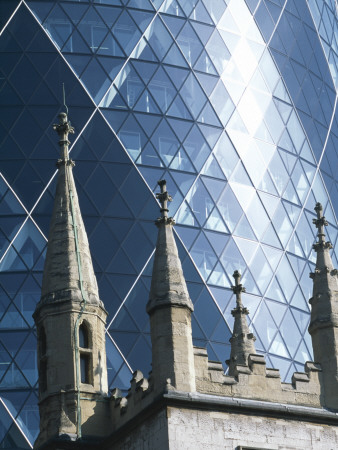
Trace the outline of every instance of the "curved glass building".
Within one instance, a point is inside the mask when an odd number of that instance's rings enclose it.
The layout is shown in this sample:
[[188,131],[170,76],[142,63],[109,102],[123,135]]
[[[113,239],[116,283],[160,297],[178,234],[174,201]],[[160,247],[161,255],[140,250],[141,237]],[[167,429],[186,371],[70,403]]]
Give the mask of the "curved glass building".
[[[62,87],[64,83],[69,116],[76,130],[71,147],[71,158],[78,162],[74,172],[102,299],[110,315],[106,330],[110,385],[126,387],[133,369],[149,370],[151,349],[146,309],[156,234],[153,222],[159,213],[155,196],[157,180],[164,178],[173,197],[169,212],[175,217],[177,242],[194,307],[193,328],[195,345],[207,346],[210,359],[223,361],[228,357],[233,303],[231,287],[234,269],[241,270],[246,291],[243,301],[250,311],[251,328],[257,338],[256,349],[267,355],[267,365],[279,368],[284,380],[311,358],[311,344],[307,331],[312,284],[308,273],[313,271],[315,230],[312,224],[314,202],[321,201],[329,224],[328,237],[337,250],[337,214],[338,121],[336,112],[338,75],[337,8],[334,0],[21,0],[2,0],[0,4],[0,218],[0,448],[31,448],[38,429],[36,343],[32,314],[38,301],[55,184],[58,138],[51,127],[62,107]],[[331,256],[337,268],[336,252]]]

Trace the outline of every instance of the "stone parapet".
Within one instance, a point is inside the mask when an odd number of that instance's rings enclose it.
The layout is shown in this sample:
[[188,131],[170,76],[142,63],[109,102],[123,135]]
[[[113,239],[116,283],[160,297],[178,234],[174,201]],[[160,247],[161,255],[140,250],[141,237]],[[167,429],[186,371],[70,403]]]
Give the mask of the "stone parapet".
[[312,362],[306,362],[304,373],[294,372],[291,383],[282,383],[280,377],[279,370],[275,369],[266,368],[264,355],[254,354],[249,355],[248,360],[248,365],[236,365],[234,368],[234,376],[225,375],[221,363],[208,360],[207,351],[204,349],[194,347],[196,382],[196,392],[228,397],[244,398],[286,404],[290,404],[308,406],[321,408],[323,406],[320,385],[320,379],[322,375],[320,366]]

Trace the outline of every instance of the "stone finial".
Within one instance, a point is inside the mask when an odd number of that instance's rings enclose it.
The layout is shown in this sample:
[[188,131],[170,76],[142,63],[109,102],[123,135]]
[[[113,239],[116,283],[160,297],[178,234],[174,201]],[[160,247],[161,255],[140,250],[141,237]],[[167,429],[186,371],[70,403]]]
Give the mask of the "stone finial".
[[241,278],[241,274],[236,270],[233,275],[235,280],[235,284],[232,289],[236,296],[236,307],[231,312],[234,318],[234,325],[233,334],[230,339],[231,349],[230,359],[225,362],[229,365],[229,375],[233,376],[236,372],[236,365],[248,365],[248,358],[250,354],[254,354],[256,353],[254,345],[255,337],[250,331],[248,325],[246,317],[249,313],[248,309],[243,306],[242,302],[241,293],[245,292],[245,288],[240,282]]
[[59,143],[61,150],[61,159],[57,161],[59,165],[69,160],[68,153],[68,149],[70,142],[68,139],[68,134],[74,134],[74,129],[71,124],[68,120],[67,113],[61,112],[58,117],[59,119],[59,123],[53,125],[53,129],[57,132],[60,138]]
[[156,194],[156,197],[159,201],[161,205],[161,210],[160,208],[161,216],[155,221],[156,225],[159,225],[163,223],[165,224],[169,224],[174,225],[175,223],[174,219],[172,217],[168,217],[168,211],[169,213],[168,205],[168,201],[171,202],[172,198],[168,193],[166,189],[166,180],[161,180],[157,182],[161,189],[161,192]]
[[246,291],[242,284],[240,284],[241,276],[240,272],[237,270],[235,270],[233,276],[233,277],[235,280],[235,286],[231,286],[231,290],[232,289],[236,296],[236,303],[237,307],[241,307],[243,306],[242,304],[241,293],[243,292],[245,293]]
[[320,248],[324,249],[325,248],[331,249],[332,248],[332,244],[330,242],[326,242],[325,239],[324,226],[328,226],[328,223],[322,213],[323,209],[322,205],[318,202],[315,207],[314,210],[316,211],[317,215],[317,219],[313,219],[313,222],[318,230],[318,242],[316,242],[313,246],[313,248],[317,253]]
[[314,279],[321,274],[329,273],[334,272],[334,270],[331,258],[329,251],[332,247],[331,243],[325,240],[325,226],[328,226],[328,222],[322,214],[323,210],[321,203],[317,203],[314,209],[317,214],[317,218],[313,219],[313,223],[318,230],[318,240],[313,244],[313,248],[317,254],[315,272],[310,274],[310,278]]
[[318,241],[312,246],[316,253],[316,264],[315,271],[309,275],[313,280],[313,293],[312,298],[308,301],[311,305],[311,316],[309,330],[312,340],[314,360],[320,364],[323,370],[323,379],[324,405],[338,410],[338,337],[338,286],[337,271],[333,266],[330,254],[330,250],[332,246],[330,242],[325,241],[325,227],[328,223],[323,215],[323,208],[321,204],[317,203],[315,209],[318,218],[312,220],[318,230]]

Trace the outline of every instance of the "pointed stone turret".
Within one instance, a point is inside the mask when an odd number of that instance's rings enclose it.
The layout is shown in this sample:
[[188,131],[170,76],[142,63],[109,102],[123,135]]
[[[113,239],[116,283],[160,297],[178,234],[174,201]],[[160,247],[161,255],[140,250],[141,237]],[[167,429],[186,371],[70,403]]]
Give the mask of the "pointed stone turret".
[[309,275],[313,280],[313,295],[309,302],[312,306],[309,330],[312,340],[314,356],[314,360],[321,365],[323,373],[323,383],[322,390],[324,398],[324,403],[327,407],[338,409],[338,293],[337,270],[333,266],[329,251],[332,247],[331,243],[325,241],[324,226],[329,225],[322,213],[323,208],[321,204],[317,203],[315,209],[318,218],[312,220],[318,230],[318,241],[312,246],[317,254],[315,272]]
[[[74,133],[74,129],[70,124],[65,113],[61,113],[59,117],[60,123],[53,126],[60,138],[61,156],[57,163],[59,171],[49,235],[49,239],[43,277],[41,299],[42,303],[68,298],[71,291],[72,298],[77,298],[82,301],[81,288],[87,295],[87,301],[100,304],[96,279],[93,268],[88,241],[81,214],[75,185],[72,170],[74,163],[68,156],[68,133]],[[81,267],[79,272],[79,262]]]
[[[58,161],[58,177],[43,276],[41,299],[37,306],[33,316],[36,323],[38,338],[39,396],[40,420],[40,433],[34,447],[39,448],[47,442],[60,438],[74,440],[85,434],[100,434],[99,428],[91,418],[94,412],[94,400],[106,395],[108,390],[107,379],[105,340],[105,323],[107,314],[100,300],[86,233],[81,214],[72,171],[74,164],[68,157],[68,134],[75,132],[65,113],[60,113],[58,124],[53,126],[60,138],[61,157]],[[101,420],[99,413],[97,419]]]
[[236,307],[231,312],[234,318],[234,323],[233,334],[230,339],[231,349],[230,359],[226,361],[229,367],[229,375],[235,375],[235,369],[236,365],[248,365],[248,358],[250,354],[256,354],[254,343],[256,339],[249,329],[246,316],[249,314],[248,308],[243,307],[241,296],[241,292],[245,292],[245,288],[240,284],[241,274],[236,270],[233,275],[236,285],[231,287],[236,296]]
[[149,300],[147,306],[147,311],[150,316],[150,321],[152,345],[152,376],[155,390],[164,390],[168,383],[179,391],[195,392],[195,375],[191,323],[191,313],[193,309],[193,305],[189,295],[184,277],[172,228],[175,222],[168,214],[167,202],[172,200],[166,189],[166,183],[164,179],[158,182],[162,192],[156,195],[161,204],[161,217],[155,221],[158,228],[158,234],[154,262]]

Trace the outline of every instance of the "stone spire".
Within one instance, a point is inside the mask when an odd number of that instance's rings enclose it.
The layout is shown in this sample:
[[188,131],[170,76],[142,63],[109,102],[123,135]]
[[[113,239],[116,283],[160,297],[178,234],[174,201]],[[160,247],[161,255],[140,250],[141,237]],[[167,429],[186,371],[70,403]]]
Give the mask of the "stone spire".
[[[61,156],[57,163],[58,177],[43,276],[41,298],[33,315],[37,330],[38,344],[39,392],[40,429],[34,448],[47,448],[49,441],[62,439],[75,440],[87,435],[100,434],[100,426],[104,421],[98,410],[103,407],[108,390],[105,341],[105,326],[107,313],[99,296],[86,233],[81,214],[72,171],[74,164],[68,155],[69,142],[68,135],[74,131],[65,113],[60,113],[58,124],[54,125],[60,139]],[[99,403],[93,407],[94,403],[98,398]]]
[[166,189],[166,180],[160,180],[158,184],[162,190],[157,196],[161,204],[161,216],[155,222],[158,229],[158,237],[156,246],[149,300],[147,306],[147,311],[150,316],[150,322],[152,345],[152,376],[155,391],[163,391],[166,385],[170,385],[179,391],[191,392],[195,391],[195,375],[191,323],[191,313],[194,308],[188,292],[173,232],[174,220],[168,216],[167,202],[172,200]]
[[312,220],[318,230],[318,241],[312,246],[317,255],[315,272],[309,275],[313,280],[313,295],[309,302],[312,306],[311,311],[311,318],[309,328],[309,332],[312,338],[314,356],[314,360],[320,363],[323,371],[323,388],[324,402],[326,406],[338,409],[338,293],[337,270],[333,268],[330,252],[332,246],[330,242],[325,241],[325,235],[324,228],[328,223],[322,213],[323,209],[321,203],[316,203],[315,210],[317,214],[317,219]]
[[241,278],[241,274],[236,270],[233,275],[236,285],[231,287],[236,296],[236,307],[231,312],[235,320],[234,321],[233,335],[230,339],[231,349],[230,359],[226,361],[229,367],[229,375],[233,376],[235,373],[235,369],[236,365],[248,365],[248,355],[256,353],[254,343],[256,339],[254,335],[249,330],[246,317],[249,313],[248,309],[243,306],[241,297],[241,293],[246,291],[240,282]]
[[189,295],[184,277],[172,228],[175,223],[174,219],[168,216],[168,202],[173,200],[166,190],[166,181],[161,179],[158,183],[162,191],[156,195],[161,204],[161,216],[157,219],[155,223],[158,228],[158,237],[156,247],[149,300],[146,311],[150,314],[153,308],[168,305],[184,306],[193,311],[193,305]]
[[41,303],[68,298],[71,290],[73,299],[77,298],[82,302],[81,287],[86,292],[89,302],[99,302],[97,283],[94,273],[87,237],[82,218],[72,172],[73,162],[68,155],[68,149],[69,143],[68,134],[75,132],[65,113],[60,113],[59,118],[59,123],[53,126],[60,138],[59,143],[61,150],[61,157],[56,164],[59,170],[56,189],[53,213],[52,214],[47,252],[45,263],[42,286]]

